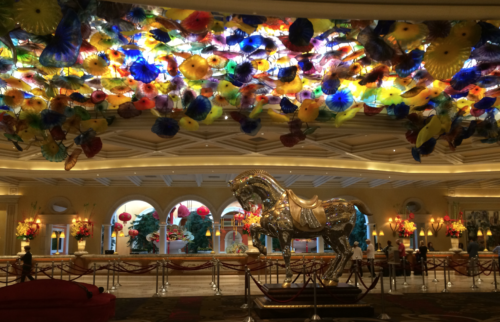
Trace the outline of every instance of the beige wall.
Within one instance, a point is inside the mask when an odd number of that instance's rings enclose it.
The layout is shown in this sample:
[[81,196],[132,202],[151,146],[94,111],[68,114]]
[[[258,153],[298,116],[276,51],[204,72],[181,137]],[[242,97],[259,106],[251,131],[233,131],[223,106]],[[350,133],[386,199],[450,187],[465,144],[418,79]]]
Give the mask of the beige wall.
[[[87,251],[94,253],[100,252],[100,233],[102,224],[109,224],[112,215],[118,207],[128,200],[134,200],[141,196],[154,207],[158,207],[161,221],[165,221],[168,212],[172,206],[182,200],[189,199],[198,200],[206,204],[217,217],[231,200],[231,191],[227,188],[204,187],[198,188],[167,187],[161,188],[146,188],[142,187],[128,188],[61,186],[45,186],[41,187],[20,187],[18,192],[22,195],[19,201],[19,209],[18,220],[22,219],[22,214],[28,214],[30,202],[38,201],[43,208],[52,197],[65,197],[71,202],[75,212],[82,212],[84,203],[96,203],[95,217],[91,218],[96,224],[94,238],[87,240]],[[384,230],[385,236],[378,240],[384,244],[389,240],[395,240],[386,222],[389,217],[394,217],[397,213],[397,204],[402,204],[407,198],[417,198],[421,200],[429,214],[425,215],[416,215],[415,222],[420,223],[428,222],[431,216],[438,217],[444,216],[448,210],[447,190],[426,188],[422,189],[404,188],[396,189],[385,189],[381,188],[367,189],[323,189],[319,188],[311,189],[293,189],[297,194],[307,197],[317,193],[322,200],[334,197],[348,196],[364,201],[374,215],[368,220],[376,225],[376,231]],[[451,241],[445,237],[444,228],[437,237],[428,237],[437,250],[449,250]],[[500,198],[495,198],[496,202],[473,204],[462,204],[464,209],[500,209]],[[33,253],[44,253],[44,243],[40,235],[32,244]],[[470,195],[481,196],[483,192],[479,191],[461,191],[459,195]],[[69,251],[74,252],[77,248],[76,240],[69,238]],[[0,210],[0,227],[4,227],[5,217],[5,212]],[[59,218],[63,219],[66,215],[58,215],[50,218]],[[4,242],[0,237],[0,252]],[[21,246],[16,245],[16,250]]]

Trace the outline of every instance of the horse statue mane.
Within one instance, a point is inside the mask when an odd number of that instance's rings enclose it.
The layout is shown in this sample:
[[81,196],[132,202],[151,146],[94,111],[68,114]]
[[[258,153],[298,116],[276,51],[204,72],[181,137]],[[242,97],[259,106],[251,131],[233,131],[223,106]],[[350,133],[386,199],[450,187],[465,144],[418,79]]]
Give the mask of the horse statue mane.
[[263,170],[260,170],[255,169],[251,170],[248,170],[240,174],[236,177],[235,177],[234,181],[240,180],[251,175],[256,175],[258,174],[267,176],[272,179],[275,180],[272,176],[272,175],[267,172]]

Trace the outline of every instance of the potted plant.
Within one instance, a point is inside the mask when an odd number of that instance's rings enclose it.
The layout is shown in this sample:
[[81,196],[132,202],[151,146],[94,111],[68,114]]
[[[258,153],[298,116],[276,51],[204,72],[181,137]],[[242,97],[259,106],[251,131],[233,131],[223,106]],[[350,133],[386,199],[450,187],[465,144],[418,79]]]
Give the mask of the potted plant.
[[93,222],[90,221],[90,217],[93,213],[95,208],[95,203],[90,209],[88,203],[84,205],[84,219],[82,220],[80,216],[77,221],[77,219],[73,219],[71,229],[71,235],[77,240],[78,244],[78,253],[85,253],[86,242],[86,238],[93,236]]
[[30,245],[30,241],[34,239],[38,235],[40,227],[40,220],[36,218],[39,208],[37,210],[37,202],[31,203],[30,217],[22,221],[18,222],[18,225],[16,229],[16,238],[21,240],[21,253],[25,252],[24,251],[24,247]]
[[416,229],[415,223],[410,220],[414,220],[414,214],[410,212],[407,219],[401,219],[401,216],[399,215],[396,216],[396,222],[398,226],[397,229],[399,238],[401,239],[406,249],[409,249],[411,244],[410,241]]

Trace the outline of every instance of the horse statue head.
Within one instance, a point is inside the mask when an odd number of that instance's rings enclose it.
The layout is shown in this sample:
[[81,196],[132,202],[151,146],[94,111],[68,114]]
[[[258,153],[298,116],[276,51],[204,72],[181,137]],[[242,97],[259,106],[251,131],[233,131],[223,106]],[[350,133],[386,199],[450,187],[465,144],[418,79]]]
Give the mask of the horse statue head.
[[230,180],[228,184],[237,200],[238,200],[242,207],[246,211],[250,211],[252,206],[261,203],[264,209],[273,207],[285,191],[271,175],[265,171],[261,170],[248,170],[238,175],[234,180]]

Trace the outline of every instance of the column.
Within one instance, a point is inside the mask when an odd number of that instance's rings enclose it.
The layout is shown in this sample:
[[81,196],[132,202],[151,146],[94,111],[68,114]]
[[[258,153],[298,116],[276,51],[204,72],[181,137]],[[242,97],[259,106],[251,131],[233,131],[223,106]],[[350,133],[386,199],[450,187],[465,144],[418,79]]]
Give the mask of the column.
[[17,217],[18,207],[17,203],[7,203],[7,221],[6,225],[5,248],[5,255],[13,255],[17,254],[18,250],[16,248],[18,244],[16,238],[16,230],[17,224],[16,219]]
[[272,253],[273,252],[272,241],[272,237],[266,235],[266,240],[265,238],[267,250],[268,255]]
[[[216,254],[220,254],[220,223],[216,222],[214,222],[214,231],[213,233],[214,243],[213,247]],[[219,236],[216,235],[216,232],[219,231]]]
[[52,240],[51,236],[53,228],[53,224],[46,224],[42,226],[44,226],[44,230],[42,235],[44,239],[44,250],[42,253],[46,255],[50,255],[51,253],[52,244]]
[[318,236],[316,240],[317,247],[316,250],[317,248],[317,253],[324,253],[324,241],[323,237],[319,236]]
[[111,224],[103,224],[104,235],[103,248],[103,254],[105,250],[110,250],[111,246]]
[[160,241],[159,248],[159,254],[166,254],[166,247],[167,243],[166,238],[167,234],[166,233],[167,224],[160,224],[159,227],[159,237]]
[[[376,236],[373,236],[373,232],[376,231],[375,227],[375,223],[366,223],[367,229],[367,239],[370,239],[372,244],[374,245],[375,250],[377,250],[377,244],[378,240],[377,240]],[[377,235],[378,237],[378,234]]]

